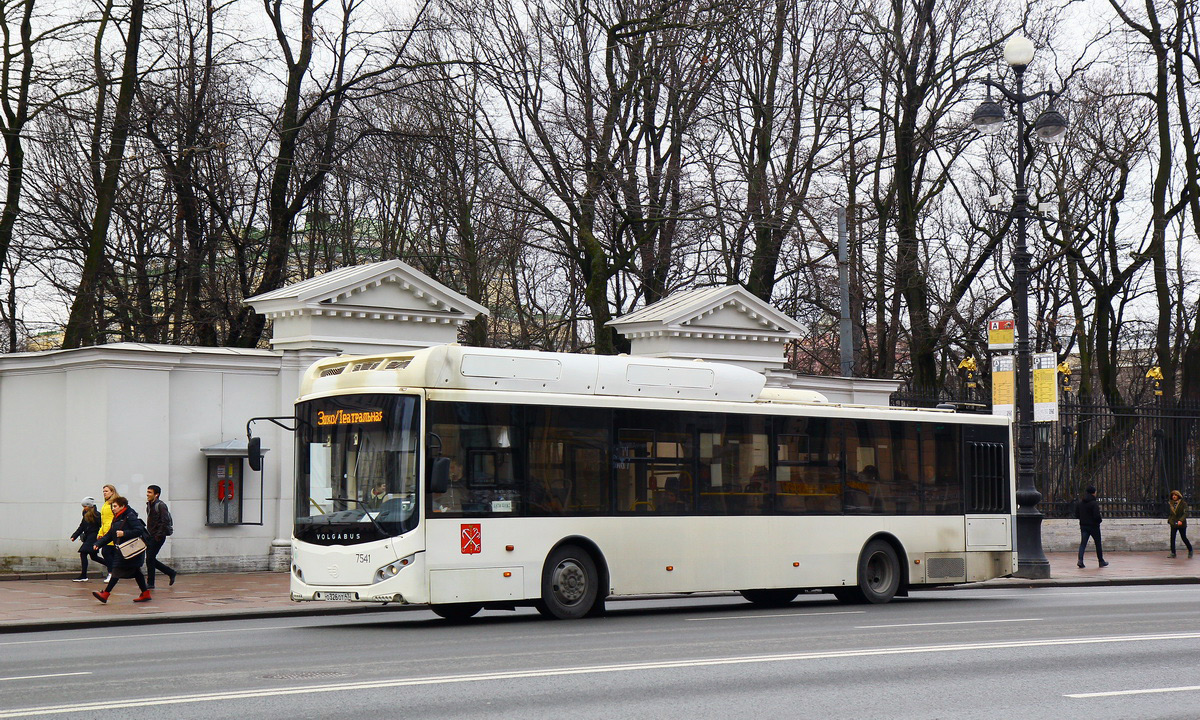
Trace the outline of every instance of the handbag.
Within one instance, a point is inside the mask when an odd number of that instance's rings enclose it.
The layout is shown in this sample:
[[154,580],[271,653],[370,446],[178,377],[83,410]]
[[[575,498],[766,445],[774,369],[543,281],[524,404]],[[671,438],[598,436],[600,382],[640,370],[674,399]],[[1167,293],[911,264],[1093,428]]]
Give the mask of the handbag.
[[146,546],[143,537],[139,536],[122,543],[116,545],[123,558],[130,559],[138,555],[146,550]]

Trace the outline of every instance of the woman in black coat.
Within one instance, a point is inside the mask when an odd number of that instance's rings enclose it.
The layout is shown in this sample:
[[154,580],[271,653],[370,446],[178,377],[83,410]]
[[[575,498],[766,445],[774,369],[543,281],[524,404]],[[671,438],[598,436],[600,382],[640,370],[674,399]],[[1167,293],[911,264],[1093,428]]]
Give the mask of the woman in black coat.
[[[114,515],[112,524],[109,532],[96,540],[94,546],[97,550],[109,542],[113,542],[118,546],[123,543],[138,537],[146,538],[146,526],[133,509],[128,506],[128,501],[123,497],[118,495],[110,500]],[[152,598],[142,570],[145,561],[145,550],[130,558],[124,558],[118,547],[116,561],[113,567],[112,575],[104,591],[92,593],[100,602],[106,603],[113,589],[121,578],[134,578],[142,592],[133,602],[146,602]]]
[[104,561],[96,552],[94,548],[101,522],[101,518],[96,506],[94,498],[86,497],[80,502],[83,508],[81,524],[70,537],[72,541],[79,539],[82,543],[78,550],[80,555],[81,571],[80,576],[73,580],[76,582],[87,582],[88,561],[89,557],[104,566]]

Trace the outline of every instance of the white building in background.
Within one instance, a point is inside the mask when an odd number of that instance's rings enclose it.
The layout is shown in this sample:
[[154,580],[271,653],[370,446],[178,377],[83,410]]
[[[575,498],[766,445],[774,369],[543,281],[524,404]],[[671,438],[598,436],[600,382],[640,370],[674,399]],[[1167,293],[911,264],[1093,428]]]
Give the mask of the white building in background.
[[[67,539],[79,522],[81,497],[100,497],[102,485],[110,482],[140,510],[147,484],[159,484],[173,514],[175,533],[162,554],[170,565],[185,570],[286,570],[294,511],[292,434],[268,421],[255,422],[254,431],[267,450],[262,473],[252,472],[246,463],[246,421],[255,416],[291,417],[302,373],[315,360],[335,354],[363,354],[420,348],[457,341],[459,327],[487,310],[397,260],[341,269],[246,301],[272,322],[271,350],[183,347],[122,343],[72,350],[0,355],[0,572],[30,573],[78,569],[77,545]],[[795,321],[742,289],[732,285],[680,293],[609,323],[631,340],[635,355],[739,364],[767,374],[769,386],[816,390],[835,402],[886,404],[896,381],[799,377],[782,369],[785,343],[801,332]]]
[[264,420],[253,427],[267,449],[262,473],[251,472],[246,464],[246,421],[255,416],[291,416],[302,372],[316,360],[330,355],[420,348],[457,341],[459,327],[487,310],[397,260],[341,269],[246,301],[274,321],[271,351],[120,343],[79,349],[0,355],[0,572],[34,572],[78,568],[77,544],[67,540],[80,521],[80,498],[101,496],[102,485],[110,482],[140,511],[148,484],[160,484],[174,520],[174,534],[162,553],[167,562],[184,571],[286,569],[293,512],[291,434]]

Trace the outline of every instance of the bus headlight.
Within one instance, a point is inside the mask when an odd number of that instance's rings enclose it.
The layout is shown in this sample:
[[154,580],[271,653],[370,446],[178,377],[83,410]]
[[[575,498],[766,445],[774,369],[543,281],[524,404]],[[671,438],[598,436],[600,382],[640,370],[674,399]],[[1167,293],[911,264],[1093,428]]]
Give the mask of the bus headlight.
[[393,578],[405,567],[409,565],[413,562],[415,555],[410,555],[396,561],[377,570],[372,583],[376,583]]

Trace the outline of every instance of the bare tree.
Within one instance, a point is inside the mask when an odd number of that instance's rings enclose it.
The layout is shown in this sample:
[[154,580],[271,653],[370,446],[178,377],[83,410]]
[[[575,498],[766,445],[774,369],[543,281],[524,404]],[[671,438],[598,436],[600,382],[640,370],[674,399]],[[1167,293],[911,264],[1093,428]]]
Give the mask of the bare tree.
[[[97,338],[100,275],[105,265],[105,249],[125,148],[131,125],[130,117],[138,76],[138,58],[145,6],[144,0],[131,0],[128,16],[124,18],[124,55],[108,148],[98,159],[95,212],[91,221],[90,236],[79,284],[64,333],[63,348],[72,348],[95,343]],[[108,85],[107,73],[100,58],[100,48],[110,21],[116,25],[117,19],[113,12],[113,2],[108,1],[96,37],[96,71],[101,89]],[[98,150],[103,105],[107,93],[97,92],[96,134],[94,144]]]
[[[914,386],[928,390],[939,386],[938,356],[944,331],[956,305],[983,267],[986,250],[945,295],[944,305],[934,306],[928,273],[920,261],[926,241],[924,217],[940,199],[952,179],[950,169],[964,152],[972,135],[965,124],[965,103],[975,97],[967,91],[991,61],[999,34],[990,13],[968,0],[940,4],[929,0],[891,0],[862,3],[856,15],[863,24],[856,29],[861,42],[859,51],[873,66],[874,88],[865,87],[864,103],[873,109],[879,133],[871,198],[879,224],[877,242],[880,248],[895,244],[895,265],[891,273],[879,263],[872,271],[893,276],[898,297],[887,298],[886,285],[878,285],[873,302],[880,307],[903,300],[907,310],[908,357]],[[886,375],[896,369],[885,365],[879,369]],[[964,120],[948,121],[956,115]],[[884,351],[894,359],[896,352]],[[894,241],[886,240],[894,232]]]
[[[607,324],[614,311],[640,299],[649,303],[664,295],[675,256],[680,218],[691,213],[688,193],[682,184],[685,142],[715,67],[705,41],[723,17],[723,7],[661,1],[548,3],[541,0],[495,0],[482,3],[446,3],[447,13],[464,34],[462,54],[472,53],[477,67],[505,111],[505,118],[481,117],[497,163],[527,205],[540,215],[555,243],[552,251],[570,258],[588,313],[596,353],[612,353],[624,348]],[[532,192],[519,175],[525,168],[535,173],[543,192]]]
[[[836,129],[841,109],[840,92],[847,82],[848,63],[825,61],[829,55],[842,56],[837,47],[846,37],[838,28],[848,19],[841,3],[797,3],[786,0],[760,0],[747,9],[754,21],[732,24],[727,31],[727,48],[720,58],[724,65],[710,99],[718,138],[709,174],[714,183],[708,190],[715,198],[730,194],[730,175],[744,195],[741,204],[734,195],[721,204],[719,215],[729,235],[721,250],[728,280],[744,280],[749,291],[770,302],[782,267],[798,272],[789,258],[806,251],[808,242],[822,243],[821,222],[832,216],[822,179],[842,157]],[[785,243],[795,233],[798,247],[787,247]]]

